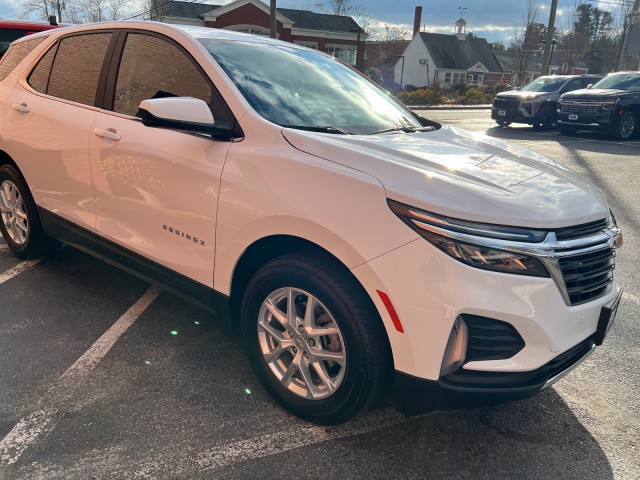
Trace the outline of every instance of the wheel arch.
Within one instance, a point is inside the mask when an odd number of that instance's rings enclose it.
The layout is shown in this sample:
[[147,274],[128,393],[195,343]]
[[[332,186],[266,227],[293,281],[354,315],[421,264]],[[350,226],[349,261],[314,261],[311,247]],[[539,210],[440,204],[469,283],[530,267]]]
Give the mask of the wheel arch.
[[7,164],[13,166],[20,174],[24,179],[24,175],[22,173],[22,172],[18,166],[9,154],[2,150],[0,150],[0,166]]
[[[230,311],[230,320],[233,327],[239,326],[240,309],[245,290],[250,280],[259,269],[270,261],[282,256],[294,253],[306,252],[310,255],[324,257],[326,261],[332,263],[339,268],[354,282],[363,297],[377,314],[377,318],[372,320],[379,322],[382,327],[386,331],[384,324],[375,303],[365,288],[347,266],[335,255],[321,246],[306,239],[292,235],[280,234],[260,238],[246,248],[236,264],[232,275],[229,307]],[[391,353],[391,347],[387,336],[386,340],[389,353]]]

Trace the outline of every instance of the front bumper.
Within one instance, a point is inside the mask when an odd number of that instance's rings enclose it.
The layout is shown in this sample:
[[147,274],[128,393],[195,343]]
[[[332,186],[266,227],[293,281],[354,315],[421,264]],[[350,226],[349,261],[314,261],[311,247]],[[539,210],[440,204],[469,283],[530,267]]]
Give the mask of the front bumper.
[[[602,341],[603,312],[617,305],[622,291],[613,283],[606,294],[581,304],[571,305],[566,303],[553,279],[500,273],[477,269],[455,261],[423,239],[419,239],[356,268],[352,271],[370,294],[384,322],[390,341],[396,373],[396,402],[399,409],[408,413],[441,408],[457,408],[498,402],[531,396],[581,362],[595,344]],[[468,355],[463,368],[441,378],[440,374],[447,343],[454,324],[459,315],[463,318],[473,316],[496,320],[512,326],[525,344],[508,358],[498,356],[484,359]],[[378,291],[386,293],[394,306],[403,328],[396,328],[384,304],[378,296]]]
[[558,127],[565,127],[570,129],[579,130],[606,131],[610,131],[613,125],[612,112],[607,111],[596,113],[571,113],[558,111],[557,119],[556,123]]
[[461,369],[436,381],[430,381],[395,371],[395,406],[398,411],[410,415],[414,415],[428,411],[481,407],[527,398],[548,387],[570,372],[590,356],[596,348],[594,340],[590,337],[536,370],[525,372],[506,373],[500,372],[480,372]]
[[[533,116],[529,115],[527,116],[520,108],[516,109],[506,109],[494,107],[493,106],[492,111],[491,118],[497,122],[520,123],[533,124]],[[504,111],[503,115],[499,114]]]

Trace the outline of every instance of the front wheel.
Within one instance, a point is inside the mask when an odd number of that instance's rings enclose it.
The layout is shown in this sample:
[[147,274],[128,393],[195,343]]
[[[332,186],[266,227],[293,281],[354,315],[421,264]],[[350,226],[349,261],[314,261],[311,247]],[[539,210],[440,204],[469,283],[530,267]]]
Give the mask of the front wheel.
[[613,138],[621,140],[627,140],[633,137],[636,133],[638,129],[638,124],[636,116],[631,112],[627,112],[620,116],[611,134]]
[[243,336],[249,360],[262,383],[269,392],[284,408],[305,419],[320,424],[339,424],[377,403],[390,385],[392,366],[386,332],[375,308],[359,285],[333,259],[320,256],[289,255],[277,259],[262,267],[251,280],[244,295],[241,316]]
[[43,232],[35,203],[32,198],[25,181],[20,174],[13,166],[5,164],[0,167],[0,231],[8,246],[17,257],[25,259],[33,258],[43,254],[49,245],[49,240]]
[[539,112],[534,117],[533,127],[535,130],[542,131],[551,129],[556,121],[557,115],[556,109],[550,106],[546,106],[541,108]]

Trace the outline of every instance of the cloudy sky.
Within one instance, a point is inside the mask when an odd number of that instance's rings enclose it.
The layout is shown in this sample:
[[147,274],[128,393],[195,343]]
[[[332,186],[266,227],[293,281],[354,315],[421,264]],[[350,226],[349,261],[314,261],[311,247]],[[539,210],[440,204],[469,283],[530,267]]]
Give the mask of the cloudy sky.
[[[423,6],[422,23],[427,32],[448,33],[453,32],[453,24],[461,15],[460,7],[466,8],[464,16],[468,23],[467,30],[490,41],[502,41],[508,44],[516,31],[524,22],[526,0],[351,0],[351,4],[364,6],[372,20],[380,25],[406,25],[411,32],[413,26],[414,10],[417,5]],[[26,0],[0,0],[0,18],[19,18],[22,13],[20,6]],[[571,11],[576,0],[559,0],[556,26],[561,29],[567,22]],[[315,6],[320,0],[278,0],[278,7],[316,10]],[[580,0],[585,3],[591,3],[604,9],[616,9],[621,2],[632,2],[632,0]],[[547,24],[551,0],[538,0],[538,21]],[[137,12],[142,9],[140,0],[131,0],[128,6],[128,11]],[[229,3],[229,0],[195,0],[199,3],[222,4]]]

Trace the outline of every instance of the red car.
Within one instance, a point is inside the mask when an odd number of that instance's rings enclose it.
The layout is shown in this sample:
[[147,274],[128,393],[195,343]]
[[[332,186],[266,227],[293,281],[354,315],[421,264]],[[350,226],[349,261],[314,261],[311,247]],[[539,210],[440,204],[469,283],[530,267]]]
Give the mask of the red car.
[[21,37],[34,33],[59,27],[59,25],[53,19],[51,23],[30,22],[11,20],[0,20],[0,58],[2,57],[12,42]]

